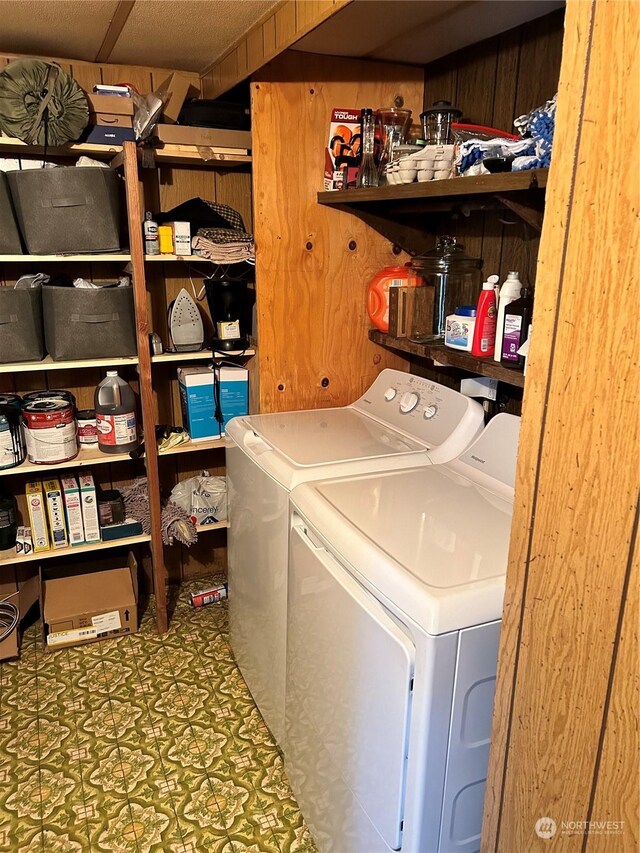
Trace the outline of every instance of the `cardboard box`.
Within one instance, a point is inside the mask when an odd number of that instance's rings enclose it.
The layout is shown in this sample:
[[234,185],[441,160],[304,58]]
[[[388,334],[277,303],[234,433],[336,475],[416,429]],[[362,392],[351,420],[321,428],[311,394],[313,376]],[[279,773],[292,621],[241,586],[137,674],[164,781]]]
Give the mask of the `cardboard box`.
[[90,123],[94,125],[105,126],[110,126],[132,128],[133,126],[133,120],[131,116],[113,114],[109,113],[90,113]]
[[63,498],[59,480],[57,479],[47,480],[43,483],[47,505],[47,512],[52,545],[54,549],[64,548],[68,547],[68,541]]
[[18,568],[9,567],[3,571],[0,581],[0,600],[6,600],[16,605],[19,612],[19,620],[14,630],[0,644],[0,660],[16,657],[19,653],[21,629],[20,622],[39,598],[39,579],[37,565],[32,563]]
[[360,160],[361,134],[360,111],[354,109],[336,108],[332,110],[327,148],[325,150],[324,183],[324,190],[329,191],[345,189],[345,178],[349,186],[353,185],[357,177]]
[[92,475],[89,472],[84,474],[79,474],[78,481],[79,484],[85,542],[89,543],[93,542],[97,542],[101,540],[97,503],[97,499],[95,486]]
[[[214,382],[213,370],[209,367],[179,367],[178,377],[183,420],[183,424],[194,442],[208,440],[220,436],[220,427],[215,419]],[[248,414],[248,369],[237,367],[222,367],[220,371],[220,399],[223,416],[222,433],[231,417]]]
[[184,256],[188,256],[192,254],[191,243],[191,231],[189,222],[171,222],[173,230],[173,239],[174,251],[176,255]]
[[31,481],[26,483],[25,490],[30,521],[31,532],[34,552],[47,551],[50,547],[50,543],[46,517],[45,502],[42,484],[40,481]]
[[89,109],[90,113],[101,114],[109,114],[133,117],[134,113],[134,102],[130,97],[126,97],[89,93],[85,93],[89,104]]
[[216,147],[247,150],[251,148],[251,132],[177,125],[168,125],[158,124],[154,133],[164,144],[178,144],[211,147]]
[[164,107],[163,112],[163,117],[164,121],[170,124],[174,124],[177,120],[185,100],[189,97],[197,97],[201,94],[189,78],[178,72],[174,72],[168,77],[157,87],[156,91],[157,95],[166,92],[169,98]]
[[70,544],[73,546],[83,544],[85,540],[80,492],[78,484],[74,476],[61,478],[61,486],[64,503],[65,513]]
[[130,551],[127,558],[110,557],[91,560],[91,571],[64,566],[50,575],[43,575],[42,587],[43,609],[47,646],[54,647],[82,644],[106,638],[135,633],[138,629],[137,603],[138,599],[137,562]]

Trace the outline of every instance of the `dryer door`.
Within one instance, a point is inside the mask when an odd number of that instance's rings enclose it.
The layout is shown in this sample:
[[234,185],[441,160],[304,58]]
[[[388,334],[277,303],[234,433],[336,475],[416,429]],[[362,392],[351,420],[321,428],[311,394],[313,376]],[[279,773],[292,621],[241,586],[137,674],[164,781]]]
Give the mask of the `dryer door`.
[[286,712],[287,726],[285,760],[289,776],[307,822],[322,851],[348,851],[367,853],[401,848],[407,747],[415,648],[411,640],[380,603],[358,583],[322,545],[312,530],[294,514],[291,542],[288,613]]

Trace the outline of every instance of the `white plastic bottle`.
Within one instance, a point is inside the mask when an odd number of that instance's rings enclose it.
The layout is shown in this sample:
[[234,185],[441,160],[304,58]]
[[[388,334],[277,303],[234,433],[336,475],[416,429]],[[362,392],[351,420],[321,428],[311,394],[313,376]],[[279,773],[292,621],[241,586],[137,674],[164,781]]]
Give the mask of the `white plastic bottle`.
[[152,218],[152,213],[148,210],[145,214],[144,226],[143,227],[144,235],[145,255],[159,255],[160,253],[158,230],[158,225]]
[[134,449],[138,446],[136,419],[136,406],[135,395],[129,384],[118,376],[117,371],[107,371],[106,378],[97,386],[95,394],[95,407],[98,432],[98,444],[101,451],[107,453],[125,453]]
[[497,320],[495,341],[494,360],[499,363],[501,359],[505,311],[507,305],[520,297],[523,286],[519,277],[519,272],[515,271],[510,271],[506,279],[500,288],[499,295]]

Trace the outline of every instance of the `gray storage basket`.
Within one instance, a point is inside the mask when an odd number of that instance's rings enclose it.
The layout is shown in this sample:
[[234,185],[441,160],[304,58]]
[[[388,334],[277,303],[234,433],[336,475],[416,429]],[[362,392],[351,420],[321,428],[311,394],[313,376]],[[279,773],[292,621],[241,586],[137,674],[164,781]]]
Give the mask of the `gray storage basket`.
[[120,247],[120,178],[114,170],[106,168],[73,166],[10,172],[8,178],[17,218],[29,254],[86,253],[117,251]]
[[0,363],[8,363],[26,361],[41,361],[45,354],[43,341],[42,306],[42,287],[18,290],[8,286],[0,286]]
[[43,302],[44,328],[46,348],[54,361],[133,356],[137,353],[133,287],[114,287],[95,289],[88,289],[69,287],[43,286]]
[[6,174],[0,170],[0,254],[22,254],[23,252],[21,241],[10,192]]

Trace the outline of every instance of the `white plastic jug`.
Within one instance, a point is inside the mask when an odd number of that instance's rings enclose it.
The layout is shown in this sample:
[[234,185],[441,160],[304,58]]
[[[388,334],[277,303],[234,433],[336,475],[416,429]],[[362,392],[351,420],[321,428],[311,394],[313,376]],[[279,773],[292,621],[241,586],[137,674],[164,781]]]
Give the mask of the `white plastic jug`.
[[106,453],[124,453],[135,449],[138,443],[137,431],[135,394],[128,383],[118,376],[117,371],[107,371],[106,378],[97,386],[95,394],[95,406],[99,449]]

